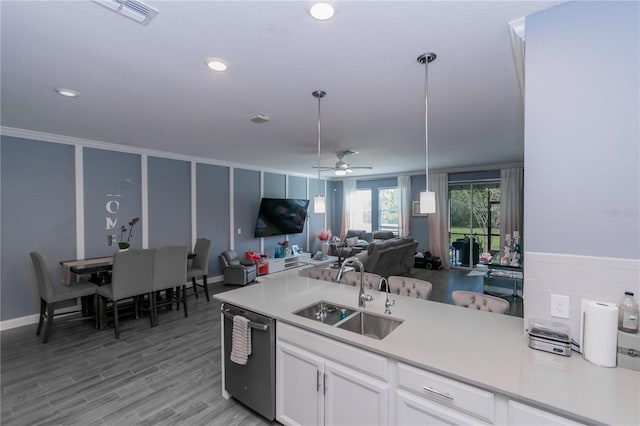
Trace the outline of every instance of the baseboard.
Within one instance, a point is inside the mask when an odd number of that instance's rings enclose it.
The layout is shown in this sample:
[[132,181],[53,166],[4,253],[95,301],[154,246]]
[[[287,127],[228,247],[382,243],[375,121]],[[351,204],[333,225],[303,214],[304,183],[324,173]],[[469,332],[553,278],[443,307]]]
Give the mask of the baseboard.
[[39,319],[39,314],[35,314],[22,317],[6,320],[0,322],[0,331],[3,331],[23,326],[33,324],[37,324]]

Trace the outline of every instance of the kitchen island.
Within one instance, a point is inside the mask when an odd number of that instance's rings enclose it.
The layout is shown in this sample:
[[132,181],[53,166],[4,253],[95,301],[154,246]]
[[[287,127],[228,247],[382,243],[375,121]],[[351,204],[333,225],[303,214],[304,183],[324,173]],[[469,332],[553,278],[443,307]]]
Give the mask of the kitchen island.
[[[381,412],[383,423],[396,424],[410,417],[401,417],[405,411],[399,401],[412,400],[416,395],[405,391],[411,387],[402,380],[423,376],[437,378],[435,382],[461,389],[461,400],[469,392],[488,402],[481,413],[462,406],[462,414],[472,416],[459,418],[456,422],[486,424],[524,424],[533,421],[545,421],[569,424],[573,421],[590,424],[640,425],[640,373],[628,369],[598,367],[586,361],[577,352],[568,358],[528,348],[522,319],[395,295],[396,305],[391,308],[391,317],[402,320],[402,324],[380,341],[293,314],[297,310],[322,300],[357,309],[357,288],[288,274],[280,278],[218,294],[216,299],[275,319],[279,325],[277,339],[284,348],[295,339],[286,336],[301,335],[309,351],[318,353],[339,364],[341,356],[335,348],[346,348],[344,359],[348,360],[352,351],[371,355],[373,360],[386,362],[377,380],[384,385],[384,397],[390,407]],[[365,306],[364,311],[379,314],[384,312],[385,293],[369,291],[375,298]],[[451,395],[445,393],[437,402],[457,408]],[[322,348],[331,346],[335,342],[332,354],[324,353]],[[364,371],[368,370],[365,362],[355,368]],[[308,336],[319,336],[316,344]],[[277,371],[278,377],[285,372]]]

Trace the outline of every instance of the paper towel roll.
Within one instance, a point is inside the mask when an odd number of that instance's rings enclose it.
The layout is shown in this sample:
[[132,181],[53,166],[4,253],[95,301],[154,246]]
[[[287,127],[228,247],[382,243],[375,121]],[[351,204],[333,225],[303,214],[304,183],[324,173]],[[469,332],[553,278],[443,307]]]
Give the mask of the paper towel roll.
[[604,367],[615,367],[617,355],[617,333],[618,311],[617,305],[600,302],[589,302],[586,307],[584,313],[584,321],[583,352],[584,358],[594,364]]

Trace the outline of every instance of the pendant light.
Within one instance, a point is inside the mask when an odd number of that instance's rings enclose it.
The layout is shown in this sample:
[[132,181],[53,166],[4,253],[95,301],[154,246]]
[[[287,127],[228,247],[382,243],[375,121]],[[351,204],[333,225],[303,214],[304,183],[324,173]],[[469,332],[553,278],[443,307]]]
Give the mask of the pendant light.
[[429,169],[428,132],[428,64],[436,59],[436,54],[431,52],[427,52],[420,55],[417,59],[418,62],[425,65],[425,85],[424,89],[425,105],[425,191],[420,193],[420,214],[436,213],[435,192],[429,191],[429,184],[428,180]]
[[314,198],[314,213],[326,213],[326,204],[324,195],[321,194],[321,179],[320,181],[321,161],[321,113],[320,104],[321,100],[326,94],[326,92],[322,90],[317,90],[311,93],[313,96],[318,99],[318,142],[317,146],[318,152],[318,189],[317,194]]

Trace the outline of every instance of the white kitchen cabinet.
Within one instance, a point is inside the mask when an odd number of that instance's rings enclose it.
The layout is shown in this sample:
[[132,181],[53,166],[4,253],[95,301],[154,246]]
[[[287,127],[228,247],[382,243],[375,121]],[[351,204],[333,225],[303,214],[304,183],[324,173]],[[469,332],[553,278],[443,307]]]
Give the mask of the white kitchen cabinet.
[[324,377],[325,381],[325,425],[357,425],[370,426],[387,424],[388,386],[387,384],[339,364],[327,361],[325,365]]
[[276,419],[286,425],[388,425],[389,385],[382,379],[386,377],[387,369],[387,359],[347,345],[279,322],[276,350]]
[[508,406],[509,425],[516,426],[543,425],[582,425],[574,421],[518,402],[510,400]]
[[278,342],[276,349],[276,417],[281,423],[289,425],[324,425],[324,392],[323,385],[324,363],[323,359],[297,347],[283,342]]
[[445,424],[454,425],[463,425],[490,424],[464,414],[447,406],[438,403],[406,391],[399,389],[396,392],[396,424],[406,426],[414,426],[441,425]]

